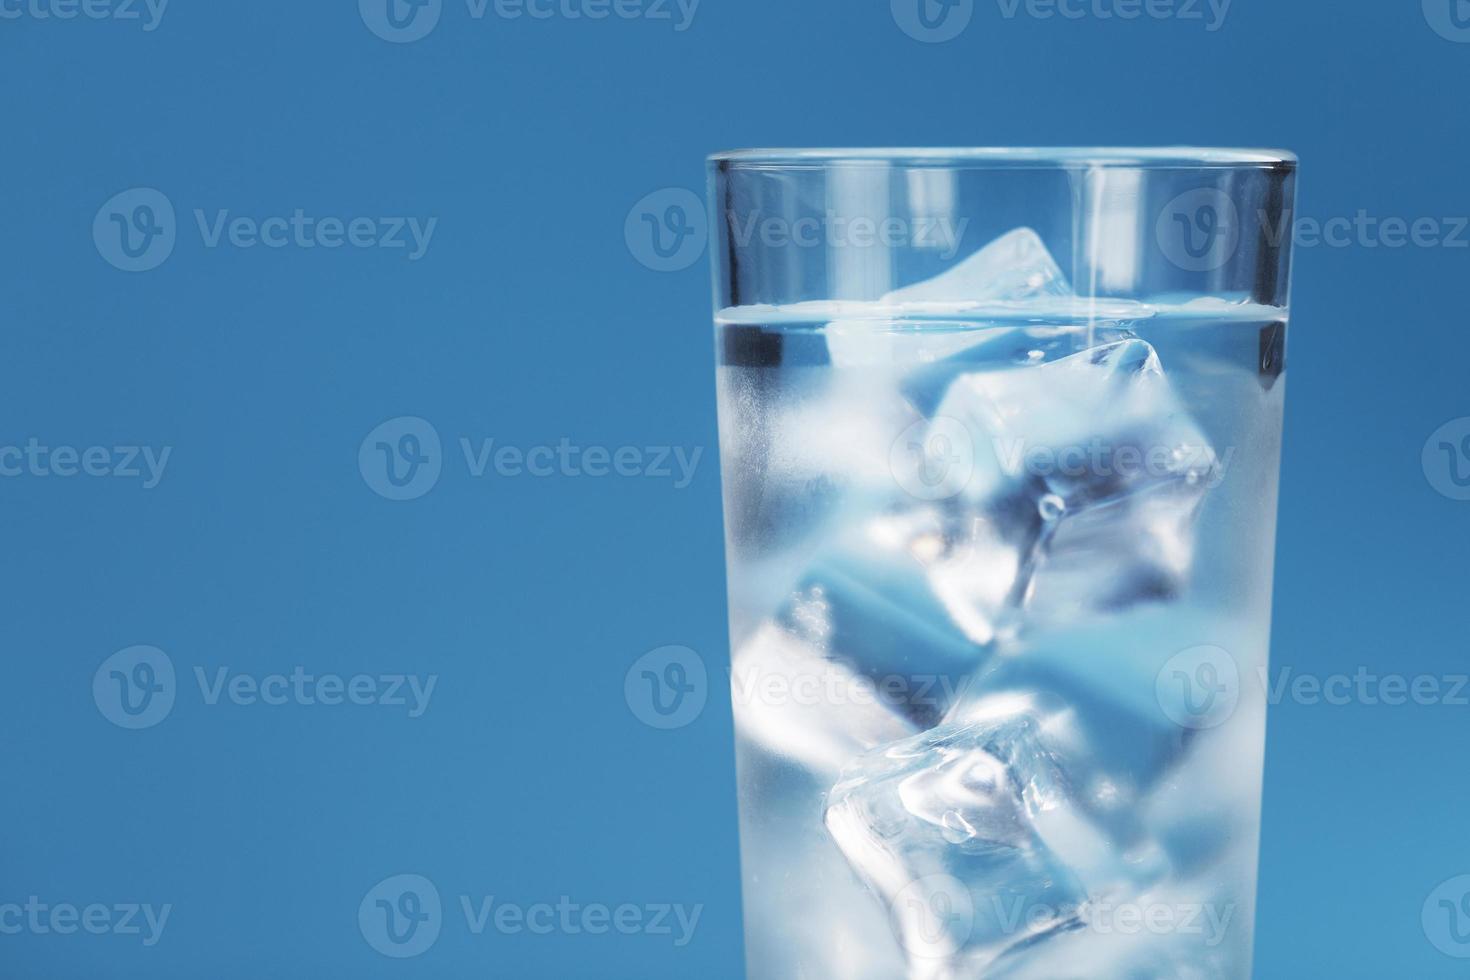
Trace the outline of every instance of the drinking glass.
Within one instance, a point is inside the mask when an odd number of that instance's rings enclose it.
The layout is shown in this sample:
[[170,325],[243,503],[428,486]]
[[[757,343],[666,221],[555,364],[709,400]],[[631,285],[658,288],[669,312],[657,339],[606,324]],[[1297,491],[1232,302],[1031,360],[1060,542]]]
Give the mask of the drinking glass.
[[1247,978],[1250,973],[1265,724],[1264,670],[1267,664],[1283,398],[1295,157],[1275,150],[1177,149],[749,150],[710,158],[716,344],[748,975],[757,980],[958,980],[962,978]]

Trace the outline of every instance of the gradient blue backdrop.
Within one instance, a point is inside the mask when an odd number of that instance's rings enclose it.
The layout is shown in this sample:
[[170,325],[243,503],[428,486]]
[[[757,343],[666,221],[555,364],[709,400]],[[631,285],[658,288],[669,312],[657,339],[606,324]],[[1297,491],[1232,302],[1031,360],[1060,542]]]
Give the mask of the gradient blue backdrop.
[[[171,3],[155,31],[131,20],[48,19],[6,0],[0,24],[0,445],[172,446],[164,480],[25,475],[1,479],[0,902],[172,904],[162,942],[115,935],[0,935],[0,978],[358,977],[653,978],[739,977],[741,950],[730,718],[719,684],[699,720],[675,732],[644,726],[624,701],[624,673],[642,653],[672,643],[696,649],[717,675],[727,658],[706,263],[666,274],[641,265],[624,239],[625,217],[644,194],[675,186],[702,193],[706,152],[743,145],[1203,144],[1287,146],[1302,156],[1301,213],[1312,217],[1470,215],[1465,106],[1470,47],[1433,30],[1419,3],[1326,5],[1310,0],[1236,0],[1217,32],[1198,21],[1037,18],[981,0],[956,41],[922,44],[901,32],[885,0],[703,0],[688,31],[667,20],[471,19],[463,0],[446,0],[437,29],[415,44],[388,43],[369,30],[355,2]],[[1358,245],[1298,252],[1275,634],[1275,662],[1304,672],[1464,673],[1470,505],[1435,492],[1420,462],[1430,432],[1469,411],[1465,249]],[[1281,704],[1271,716],[1257,974],[1261,978],[1470,976],[1470,963],[1441,955],[1420,927],[1421,905],[1439,881],[1470,871],[1469,707]],[[193,668],[265,675],[300,665],[315,674],[438,674],[431,709],[415,720],[396,707],[206,704]],[[460,894],[506,901],[704,905],[693,943],[656,935],[471,935],[457,909]],[[205,248],[193,209],[236,214],[439,218],[423,259],[384,249]],[[704,447],[695,479],[471,477],[458,438],[505,444]],[[442,936],[422,957],[400,961],[376,954],[358,928],[358,904],[377,882],[402,872],[431,878],[446,902]],[[115,727],[92,700],[92,677],[109,654],[139,643],[164,649],[180,673],[173,713],[143,732]],[[401,415],[429,419],[444,441],[439,484],[418,501],[385,500],[358,471],[359,444],[375,425]],[[156,187],[179,209],[175,252],[150,273],[119,272],[94,247],[93,218],[112,195]]]

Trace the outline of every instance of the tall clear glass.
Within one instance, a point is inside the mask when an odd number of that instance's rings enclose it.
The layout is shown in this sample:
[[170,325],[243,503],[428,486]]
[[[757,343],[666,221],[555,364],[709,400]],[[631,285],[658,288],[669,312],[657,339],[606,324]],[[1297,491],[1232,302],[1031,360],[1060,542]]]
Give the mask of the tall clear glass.
[[748,973],[755,980],[1247,978],[1250,974],[1265,722],[1264,672],[1267,662],[1284,382],[1294,158],[1285,152],[1202,149],[759,150],[717,154],[710,161],[721,453],[724,484]]

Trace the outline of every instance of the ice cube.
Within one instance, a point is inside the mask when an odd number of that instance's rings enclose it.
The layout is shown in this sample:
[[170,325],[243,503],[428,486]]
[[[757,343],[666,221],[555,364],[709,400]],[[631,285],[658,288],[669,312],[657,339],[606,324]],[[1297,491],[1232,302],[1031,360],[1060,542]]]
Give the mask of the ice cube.
[[811,980],[892,980],[905,974],[903,957],[887,928],[883,909],[856,884],[850,867],[821,824],[822,799],[833,784],[743,741],[737,747],[740,800],[740,859],[745,888],[746,968],[750,978],[807,978]]
[[821,529],[845,502],[892,495],[895,489],[888,451],[899,434],[923,420],[898,392],[841,372],[722,371],[720,375],[720,434],[726,489],[728,542],[734,560],[748,562],[786,553],[800,539]]
[[866,368],[892,375],[903,373],[954,357],[988,338],[994,339],[1006,332],[1004,328],[977,328],[973,322],[951,323],[935,319],[915,319],[894,308],[888,308],[880,301],[869,317],[833,321],[824,328],[830,362],[838,369]]
[[884,302],[891,304],[924,303],[983,303],[989,301],[1017,301],[1049,296],[1059,297],[1071,295],[1071,289],[1065,276],[1034,229],[1021,227],[1002,235],[945,272],[928,280],[895,290],[884,296]]
[[791,758],[834,781],[841,767],[857,755],[936,724],[958,697],[962,684],[982,666],[990,650],[969,640],[932,593],[926,574],[934,543],[924,532],[935,520],[924,509],[903,513],[845,512],[832,522],[839,529],[813,550],[772,614],[735,651],[732,680],[735,708],[742,733],[772,752]]
[[1034,366],[964,373],[951,384],[930,426],[944,429],[947,439],[969,438],[969,482],[957,495],[983,540],[997,527],[1023,525],[1034,538],[1034,553],[1015,565],[1018,577],[1000,602],[995,568],[984,563],[948,564],[936,571],[936,586],[952,611],[968,607],[972,637],[991,639],[1006,619],[1007,608],[1023,607],[1030,621],[1065,621],[1092,611],[1122,609],[1141,601],[1177,595],[1185,586],[1193,554],[1192,524],[1204,494],[1216,476],[1217,460],[1205,437],[1174,396],[1153,347],[1140,339],[1125,339]]
[[[1216,881],[1224,869],[1255,869],[1261,793],[1260,776],[1264,745],[1261,733],[1265,730],[1266,692],[1264,686],[1247,682],[1248,672],[1243,663],[1239,696],[1224,724],[1195,732],[1186,764],[1168,771],[1142,803],[1142,816],[1152,836],[1158,838],[1177,874]],[[1253,882],[1242,882],[1234,889],[1237,894],[1252,894]],[[1219,640],[1220,644],[1241,643],[1240,637]],[[1264,638],[1255,645],[1264,651]]]
[[893,928],[910,961],[910,977],[924,980],[977,975],[1007,951],[1078,926],[1088,904],[1088,892],[1057,847],[1097,850],[1099,843],[1078,830],[1082,822],[1073,815],[1067,779],[1043,739],[1044,716],[1030,698],[991,699],[983,708],[975,704],[966,723],[946,725],[871,753],[850,765],[830,794],[825,819],[827,829],[858,875],[888,908]]
[[968,342],[962,348],[954,344],[943,359],[931,358],[932,362],[908,372],[901,383],[901,389],[910,403],[925,417],[931,417],[937,412],[951,381],[960,373],[1034,366],[1058,360],[1103,344],[1135,338],[1132,327],[1152,313],[1147,308],[1130,308],[1101,313],[1079,308],[1066,324],[1043,326],[1013,326],[971,329]]
[[942,329],[938,324],[900,326],[903,312],[935,311],[936,306],[960,307],[1028,301],[1046,297],[1067,297],[1072,294],[1065,277],[1034,229],[1020,228],[1002,235],[937,277],[889,292],[877,303],[897,316],[833,321],[826,329],[830,362],[839,368],[860,365],[913,365],[948,358],[985,339],[986,331]]
[[957,697],[961,684],[983,665],[991,650],[972,641],[950,617],[930,586],[928,570],[938,559],[940,520],[932,509],[916,508],[910,511],[871,514],[855,519],[810,563],[778,619],[791,633],[807,638],[831,661],[873,684],[885,701],[919,729],[935,725]]
[[[1159,681],[1179,653],[1194,648],[1242,649],[1242,633],[1228,618],[1190,604],[1143,606],[1119,616],[1105,628],[1083,627],[1034,634],[999,649],[979,676],[965,688],[946,721],[961,724],[972,711],[987,712],[992,697],[1023,695],[1066,706],[1065,721],[1048,726],[1048,743],[1069,777],[1077,803],[1130,860],[1123,877],[1137,886],[1155,877],[1161,859],[1172,863],[1179,857],[1174,848],[1163,847],[1162,828],[1176,826],[1173,820],[1145,818],[1152,794],[1178,778],[1180,765],[1206,733],[1181,721],[1190,721],[1183,690]],[[1203,802],[1205,787],[1194,789],[1194,800]]]
[[775,623],[766,623],[737,650],[732,660],[732,698],[738,732],[770,753],[795,761],[820,776],[833,777],[849,760],[877,746],[911,735],[917,730],[867,679],[843,663],[829,658],[822,646]]

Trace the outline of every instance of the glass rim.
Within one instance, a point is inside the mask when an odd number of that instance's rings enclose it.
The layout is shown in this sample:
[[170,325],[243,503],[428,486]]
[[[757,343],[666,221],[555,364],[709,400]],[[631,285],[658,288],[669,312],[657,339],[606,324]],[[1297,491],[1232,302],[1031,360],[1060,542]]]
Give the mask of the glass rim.
[[881,166],[964,170],[969,169],[1017,170],[1030,169],[1081,170],[1104,168],[1163,170],[1232,169],[1296,169],[1299,160],[1293,152],[1277,149],[1174,146],[1166,147],[966,147],[938,148],[758,148],[723,151],[708,156],[710,167],[761,170],[808,170],[839,166]]

